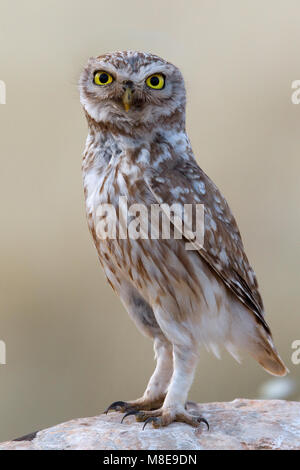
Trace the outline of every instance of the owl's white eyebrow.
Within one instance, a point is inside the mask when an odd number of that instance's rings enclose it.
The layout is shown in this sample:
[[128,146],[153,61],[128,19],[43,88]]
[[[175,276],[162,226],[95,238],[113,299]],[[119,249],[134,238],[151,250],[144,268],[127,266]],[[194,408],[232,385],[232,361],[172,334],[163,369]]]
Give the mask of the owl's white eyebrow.
[[116,72],[108,69],[107,67],[98,67],[100,68],[96,68],[93,72],[93,76],[94,75],[99,72],[109,73],[109,74],[113,76],[114,80],[116,77]]
[[158,70],[151,72],[149,75],[149,73],[144,77],[147,78],[148,78],[152,76],[152,75],[156,75],[160,74],[161,75],[165,78],[166,78],[166,74],[162,71],[159,71]]

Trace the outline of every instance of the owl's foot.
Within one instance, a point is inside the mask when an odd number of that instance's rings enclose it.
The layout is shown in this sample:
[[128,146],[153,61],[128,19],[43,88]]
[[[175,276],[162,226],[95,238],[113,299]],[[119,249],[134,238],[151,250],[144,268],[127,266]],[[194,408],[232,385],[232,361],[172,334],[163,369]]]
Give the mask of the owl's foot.
[[194,427],[198,427],[202,422],[205,423],[209,431],[209,425],[206,419],[198,415],[193,414],[189,413],[185,410],[182,410],[179,412],[172,408],[168,408],[164,409],[163,407],[154,411],[131,410],[127,411],[122,420],[123,421],[127,416],[134,415],[137,422],[144,422],[143,429],[145,428],[147,424],[152,423],[153,428],[159,428],[167,426],[173,422],[180,422],[188,424]]
[[149,399],[141,398],[137,400],[128,402],[120,401],[113,402],[104,412],[106,415],[110,411],[114,411],[124,413],[131,411],[148,410],[155,410],[161,407],[163,403],[165,396],[161,396],[154,399]]

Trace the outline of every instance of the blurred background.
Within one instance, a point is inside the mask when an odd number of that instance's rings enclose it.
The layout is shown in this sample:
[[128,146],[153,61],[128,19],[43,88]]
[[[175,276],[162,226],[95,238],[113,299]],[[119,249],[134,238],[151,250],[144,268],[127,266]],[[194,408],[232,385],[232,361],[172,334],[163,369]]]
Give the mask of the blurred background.
[[87,126],[79,102],[77,87],[78,76],[88,57],[115,50],[136,49],[155,53],[178,65],[185,76],[188,95],[187,128],[198,162],[220,188],[227,199],[239,223],[248,255],[257,273],[269,321],[278,348],[291,372],[286,379],[274,379],[249,358],[239,365],[225,352],[221,361],[203,350],[190,398],[201,402],[229,400],[239,397],[300,399],[300,365],[293,365],[291,343],[300,337],[299,290],[300,105],[291,104],[292,82],[300,78],[300,5],[298,1],[255,0],[222,2],[217,0],[112,1],[94,0],[0,0],[0,76],[7,88],[6,105],[0,105],[0,188],[1,198],[0,339],[6,342],[7,365],[0,365],[0,441],[12,438],[73,418],[98,414],[114,400],[134,399],[142,394],[154,367],[152,343],[137,331],[120,302],[104,279],[86,224],[81,176],[81,157],[87,133]]

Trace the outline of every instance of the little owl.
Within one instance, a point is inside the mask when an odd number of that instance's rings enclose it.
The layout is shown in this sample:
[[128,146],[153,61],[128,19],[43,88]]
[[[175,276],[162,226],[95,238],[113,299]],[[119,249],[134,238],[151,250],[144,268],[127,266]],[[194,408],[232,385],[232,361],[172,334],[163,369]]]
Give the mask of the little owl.
[[[151,422],[154,427],[165,426],[176,420],[195,426],[206,421],[187,405],[187,396],[193,380],[200,344],[217,353],[221,344],[237,359],[240,353],[247,352],[265,369],[272,374],[282,376],[288,372],[273,344],[271,332],[264,317],[264,309],[255,274],[248,261],[237,224],[226,201],[215,185],[197,164],[185,128],[185,113],[186,97],[184,81],[181,73],[174,65],[155,55],[131,51],[105,54],[89,60],[81,75],[79,86],[81,103],[87,119],[89,129],[83,160],[83,179],[88,223],[103,268],[109,283],[118,295],[133,320],[141,332],[153,339],[157,366],[142,397],[135,400],[114,402],[107,409],[134,415],[138,421]],[[172,228],[170,237],[147,237],[142,231],[139,237],[102,237],[98,235],[97,224],[101,218],[98,209],[105,204],[115,208],[119,234],[121,225],[127,223],[124,206],[119,203],[121,197],[126,198],[128,207],[138,203],[148,209],[155,204],[168,219]],[[202,245],[193,239],[191,230],[178,237],[179,225],[165,207],[174,205],[179,206],[201,204],[204,209],[204,236]],[[194,243],[193,249],[186,249],[187,242]],[[185,222],[190,229],[194,226],[192,220]],[[149,214],[149,233],[153,222]]]

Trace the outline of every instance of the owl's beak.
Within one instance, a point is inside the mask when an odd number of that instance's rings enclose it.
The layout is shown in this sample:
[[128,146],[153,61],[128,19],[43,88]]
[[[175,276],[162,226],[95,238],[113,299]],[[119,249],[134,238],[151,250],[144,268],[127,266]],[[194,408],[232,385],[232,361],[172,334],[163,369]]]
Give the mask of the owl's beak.
[[127,86],[124,93],[122,97],[122,101],[124,106],[125,111],[128,112],[130,108],[132,102],[132,98],[133,92],[131,87],[129,86]]

